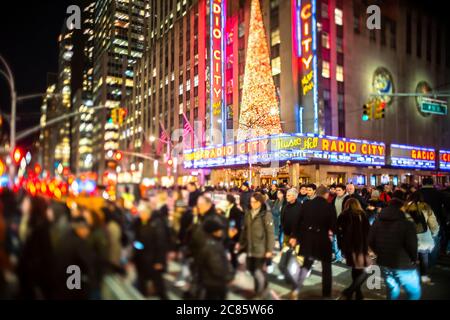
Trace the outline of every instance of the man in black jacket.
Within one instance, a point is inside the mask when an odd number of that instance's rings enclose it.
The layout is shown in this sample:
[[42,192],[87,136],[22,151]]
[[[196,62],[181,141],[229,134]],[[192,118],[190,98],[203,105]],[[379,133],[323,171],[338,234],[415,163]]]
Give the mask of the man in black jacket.
[[377,256],[377,264],[382,267],[383,273],[388,291],[388,299],[393,300],[399,298],[401,286],[405,290],[409,299],[414,300],[420,299],[421,294],[420,279],[416,266],[418,241],[414,224],[407,220],[404,213],[400,210],[403,204],[402,200],[394,197],[387,208],[384,208],[372,227],[369,234],[369,246]]
[[197,205],[197,201],[200,195],[201,195],[201,191],[199,190],[198,189],[195,183],[192,182],[187,185],[187,190],[189,191],[188,206],[190,208],[192,208],[196,206]]
[[360,202],[361,206],[364,210],[367,208],[367,204],[365,200],[356,192],[356,190],[355,186],[351,183],[346,186],[347,192],[350,198],[354,198],[358,200]]
[[205,243],[201,251],[199,259],[199,269],[200,281],[205,293],[204,300],[225,300],[227,295],[227,285],[233,278],[233,274],[231,266],[227,258],[226,251],[222,241],[224,226],[220,221],[213,219],[209,219],[204,222],[203,229],[206,234]]
[[286,198],[287,204],[283,208],[281,214],[281,224],[284,235],[284,239],[283,244],[285,246],[289,244],[290,238],[294,236],[294,232],[300,211],[301,205],[297,200],[298,196],[298,191],[294,188],[288,190],[286,194]]
[[294,233],[295,237],[290,240],[290,243],[294,248],[299,242],[300,246],[300,250],[299,254],[304,257],[304,263],[300,271],[298,284],[298,288],[293,296],[297,295],[303,286],[303,283],[310,271],[315,260],[320,260],[322,264],[322,293],[325,298],[331,297],[332,283],[332,269],[331,265],[332,251],[332,241],[333,233],[335,233],[337,220],[336,213],[332,205],[327,200],[329,195],[329,191],[325,186],[321,186],[317,189],[315,198],[304,203],[301,209]]
[[253,194],[253,192],[249,189],[249,185],[246,181],[242,186],[241,188],[240,199],[240,206],[244,212],[251,209],[250,204],[250,199]]

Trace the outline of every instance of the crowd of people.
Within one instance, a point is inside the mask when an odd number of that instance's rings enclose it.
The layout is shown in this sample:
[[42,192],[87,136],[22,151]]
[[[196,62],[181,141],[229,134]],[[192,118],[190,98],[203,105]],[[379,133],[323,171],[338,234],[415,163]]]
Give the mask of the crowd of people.
[[[287,298],[297,299],[316,260],[322,264],[322,296],[329,299],[332,295],[332,263],[346,263],[351,269],[351,285],[342,292],[340,299],[363,299],[362,285],[368,277],[368,268],[375,263],[382,269],[389,299],[398,299],[402,287],[409,299],[420,299],[422,286],[431,283],[429,270],[435,266],[439,255],[448,253],[450,202],[450,189],[436,190],[431,178],[424,178],[421,188],[405,185],[356,188],[353,184],[339,184],[328,186],[311,184],[299,186],[277,185],[254,187],[246,183],[234,190],[218,190],[212,187],[200,188],[194,183],[190,183],[184,188],[156,189],[137,201],[124,196],[115,202],[106,201],[100,210],[81,205],[64,203],[24,193],[15,194],[7,190],[2,191],[0,199],[0,299],[102,299],[102,282],[108,274],[117,274],[128,277],[133,269],[136,275],[135,285],[144,297],[157,296],[161,299],[169,299],[164,278],[171,260],[175,260],[182,266],[175,284],[183,290],[185,299],[225,300],[238,270],[244,266],[254,280],[253,299],[270,299],[267,274],[274,270],[273,257],[293,251],[300,267],[294,278],[282,270],[280,277],[293,287]],[[68,284],[68,269],[72,265],[81,269],[80,290],[73,290]],[[216,200],[216,194],[223,194],[221,200]]]

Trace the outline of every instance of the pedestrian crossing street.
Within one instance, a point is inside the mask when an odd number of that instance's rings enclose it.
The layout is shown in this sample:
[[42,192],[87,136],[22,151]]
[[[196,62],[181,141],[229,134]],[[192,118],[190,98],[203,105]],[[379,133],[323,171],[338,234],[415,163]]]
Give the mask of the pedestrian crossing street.
[[[253,291],[254,285],[252,276],[247,271],[240,269],[237,273],[234,280],[231,284],[227,300],[247,300],[251,298]],[[278,265],[280,254],[273,260],[273,270],[268,276],[270,296],[266,299],[280,300],[287,299],[287,296],[291,290],[290,286],[283,280],[277,279],[280,274]],[[299,297],[301,299],[321,299],[322,290],[321,267],[320,262],[314,264],[312,273],[306,280],[302,291]],[[351,282],[351,269],[344,265],[340,264],[333,264],[332,268],[333,280],[333,298],[338,298],[341,291],[347,287]],[[176,287],[175,283],[181,270],[181,265],[176,262],[169,263],[169,269],[165,276],[167,284],[169,298],[172,300],[183,300],[183,288]],[[363,291],[365,295],[366,299],[385,299],[385,291],[383,286],[381,290],[369,290],[363,285]]]

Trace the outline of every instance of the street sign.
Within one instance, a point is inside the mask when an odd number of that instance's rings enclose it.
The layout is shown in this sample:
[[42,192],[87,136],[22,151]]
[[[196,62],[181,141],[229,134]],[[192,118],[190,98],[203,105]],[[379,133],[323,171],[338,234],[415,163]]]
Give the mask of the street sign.
[[421,111],[424,113],[428,113],[440,115],[447,115],[447,102],[442,100],[433,99],[424,97],[422,100],[421,105]]

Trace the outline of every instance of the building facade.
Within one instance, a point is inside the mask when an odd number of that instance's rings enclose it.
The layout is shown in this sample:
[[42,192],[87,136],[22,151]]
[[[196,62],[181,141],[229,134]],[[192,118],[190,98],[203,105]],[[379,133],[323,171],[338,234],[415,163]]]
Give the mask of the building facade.
[[[260,5],[271,53],[272,73],[278,98],[283,132],[322,135],[382,142],[387,145],[400,144],[449,149],[450,113],[438,115],[425,112],[420,108],[423,97],[396,97],[391,94],[404,93],[428,93],[448,89],[450,81],[450,26],[437,11],[417,2],[399,0],[390,2],[354,0],[261,0]],[[148,49],[134,67],[134,89],[128,104],[128,117],[120,132],[120,141],[123,148],[155,156],[162,130],[174,135],[172,141],[175,148],[186,121],[194,128],[196,139],[195,147],[206,147],[214,144],[212,132],[229,130],[224,143],[233,143],[237,137],[247,50],[251,0],[232,0],[164,1],[152,0],[148,22]],[[333,166],[306,167],[296,163],[283,169],[293,184],[306,180],[327,183],[338,181],[349,181],[353,171],[357,176],[364,170]],[[183,171],[179,162],[172,168],[163,169],[169,158],[163,149],[157,163],[153,160],[144,161],[144,176],[166,175],[189,174],[194,170]],[[376,4],[380,10],[381,30],[370,30],[367,26],[369,15],[366,8]],[[233,174],[248,179],[248,174],[224,171],[239,171],[239,166],[225,167],[212,173],[218,175],[217,181],[223,180],[223,176]],[[124,164],[126,170],[137,167],[138,158]],[[364,105],[370,106],[368,119],[363,117]],[[222,92],[217,102],[213,92]],[[194,146],[190,141],[183,148]]]

